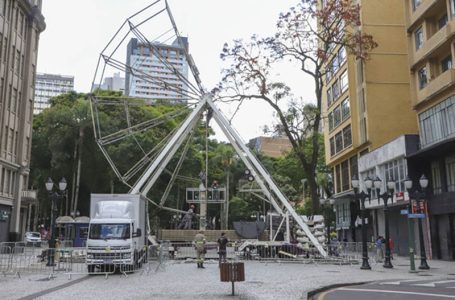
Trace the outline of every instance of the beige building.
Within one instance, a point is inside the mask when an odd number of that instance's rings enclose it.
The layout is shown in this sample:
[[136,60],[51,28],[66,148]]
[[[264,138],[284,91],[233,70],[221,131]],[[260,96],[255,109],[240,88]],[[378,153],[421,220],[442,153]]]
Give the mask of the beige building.
[[278,157],[283,156],[291,151],[292,147],[290,143],[288,138],[280,136],[278,137],[270,137],[260,136],[250,140],[249,143],[250,148],[262,153],[267,156],[272,157]]
[[0,0],[0,139],[1,143],[0,156],[0,242],[22,239],[26,224],[27,216],[32,204],[36,199],[35,193],[28,190],[28,178],[29,174],[33,110],[34,89],[39,35],[45,28],[44,18],[41,12],[41,0]]
[[[339,48],[327,66],[328,70],[323,93],[323,109],[326,164],[333,169],[334,193],[336,213],[336,227],[343,239],[357,240],[354,221],[358,215],[358,203],[354,203],[351,182],[352,175],[363,175],[378,176],[384,181],[388,174],[393,174],[399,178],[393,178],[402,184],[406,175],[406,165],[400,162],[404,157],[390,158],[391,165],[376,166],[359,174],[359,158],[364,155],[377,149],[404,134],[416,134],[418,130],[415,112],[411,108],[411,100],[407,48],[407,30],[405,16],[405,3],[401,0],[360,0],[362,31],[371,34],[379,46],[372,51],[369,60],[363,63],[348,54],[343,48]],[[378,234],[377,216],[373,214],[369,221],[376,220],[374,228],[368,228]]]
[[430,218],[425,220],[431,229],[431,239],[427,242],[427,253],[437,258],[455,260],[455,90],[455,72],[453,68],[453,58],[455,54],[455,0],[406,0],[406,29],[408,34],[409,66],[411,78],[411,89],[412,107],[416,111],[420,135],[420,150],[409,158],[413,167],[414,179],[424,173],[430,180],[429,192],[426,196],[428,203]]

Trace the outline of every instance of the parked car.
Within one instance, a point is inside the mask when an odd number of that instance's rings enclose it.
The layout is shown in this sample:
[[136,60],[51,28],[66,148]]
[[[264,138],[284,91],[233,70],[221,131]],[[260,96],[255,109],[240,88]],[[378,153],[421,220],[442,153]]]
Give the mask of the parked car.
[[25,235],[25,242],[27,245],[40,246],[41,244],[41,234],[38,232],[26,232]]

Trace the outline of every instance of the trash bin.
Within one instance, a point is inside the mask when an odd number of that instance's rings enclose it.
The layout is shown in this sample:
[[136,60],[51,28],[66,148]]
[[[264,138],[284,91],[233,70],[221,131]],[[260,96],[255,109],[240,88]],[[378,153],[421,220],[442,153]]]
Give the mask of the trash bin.
[[221,263],[220,268],[220,278],[221,282],[231,282],[232,284],[232,295],[234,295],[234,282],[245,281],[245,277],[244,264],[243,262],[236,262],[232,263]]

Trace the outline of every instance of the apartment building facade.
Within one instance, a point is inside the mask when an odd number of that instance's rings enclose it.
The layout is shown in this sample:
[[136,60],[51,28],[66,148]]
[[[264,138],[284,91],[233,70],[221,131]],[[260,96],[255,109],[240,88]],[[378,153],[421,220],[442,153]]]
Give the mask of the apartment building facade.
[[74,90],[74,76],[70,76],[53,74],[37,73],[36,78],[35,87],[34,110],[34,114],[40,113],[46,108],[50,107],[50,98],[63,94],[67,93]]
[[[127,96],[143,98],[152,100],[162,100],[173,103],[184,102],[189,98],[184,96],[187,92],[188,68],[188,63],[185,56],[185,51],[176,40],[170,45],[159,43],[146,44],[139,42],[136,38],[132,38],[127,45],[127,65],[133,67],[135,71],[127,71],[125,75],[125,93]],[[187,38],[181,38],[184,44],[187,52],[188,48],[188,42]],[[140,76],[134,76],[134,72],[142,74]]]
[[40,34],[45,28],[44,18],[41,12],[41,0],[0,0],[0,139],[1,143],[0,156],[0,242],[20,240],[26,227],[27,215],[36,198],[36,194],[28,189],[28,184],[32,131],[34,88],[38,47]]
[[[358,175],[362,182],[364,174],[382,179],[383,183],[382,191],[385,191],[387,176],[385,164],[390,164],[398,170],[402,167],[402,171],[393,173],[397,182],[403,182],[407,173],[407,164],[402,161],[403,157],[388,156],[388,150],[383,148],[384,153],[377,165],[360,166],[360,158],[405,134],[416,134],[418,130],[415,112],[411,108],[410,82],[408,64],[405,13],[405,4],[400,0],[363,0],[358,2],[361,6],[361,30],[372,35],[379,46],[370,53],[370,59],[364,62],[357,60],[342,48],[336,48],[336,53],[326,66],[328,71],[324,82],[323,101],[322,106],[323,110],[326,164],[333,170],[334,193],[336,216],[336,227],[340,239],[351,241],[360,241],[359,203],[355,200],[351,182],[352,175]],[[374,210],[382,210],[384,204],[380,202],[377,206],[368,210],[368,232],[370,237],[383,233],[383,227],[379,225],[381,216],[374,217]],[[396,193],[401,193],[404,186],[398,183]],[[364,172],[359,174],[359,168]],[[378,198],[373,193],[372,198]],[[406,200],[401,204],[406,206]]]
[[431,236],[429,248],[434,258],[455,260],[455,71],[453,67],[453,58],[455,54],[455,0],[406,0],[406,20],[408,37],[409,65],[411,84],[412,108],[416,110],[420,136],[420,149],[414,155],[408,156],[412,166],[411,172],[416,177],[424,173],[430,180],[429,188],[426,197],[428,201],[429,223],[431,230]]
[[280,157],[285,155],[291,152],[292,146],[288,138],[284,136],[276,136],[272,137],[260,136],[249,140],[248,145],[250,148],[263,154],[270,157]]

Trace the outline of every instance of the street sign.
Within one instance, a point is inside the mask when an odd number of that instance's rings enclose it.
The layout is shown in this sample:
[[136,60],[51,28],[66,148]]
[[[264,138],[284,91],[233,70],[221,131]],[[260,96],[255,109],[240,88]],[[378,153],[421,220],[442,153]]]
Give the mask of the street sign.
[[404,210],[400,210],[400,214],[403,215],[407,215],[408,214],[408,210],[406,209],[402,209]]
[[425,218],[425,214],[421,214],[417,213],[418,214],[408,214],[408,218],[424,219]]

